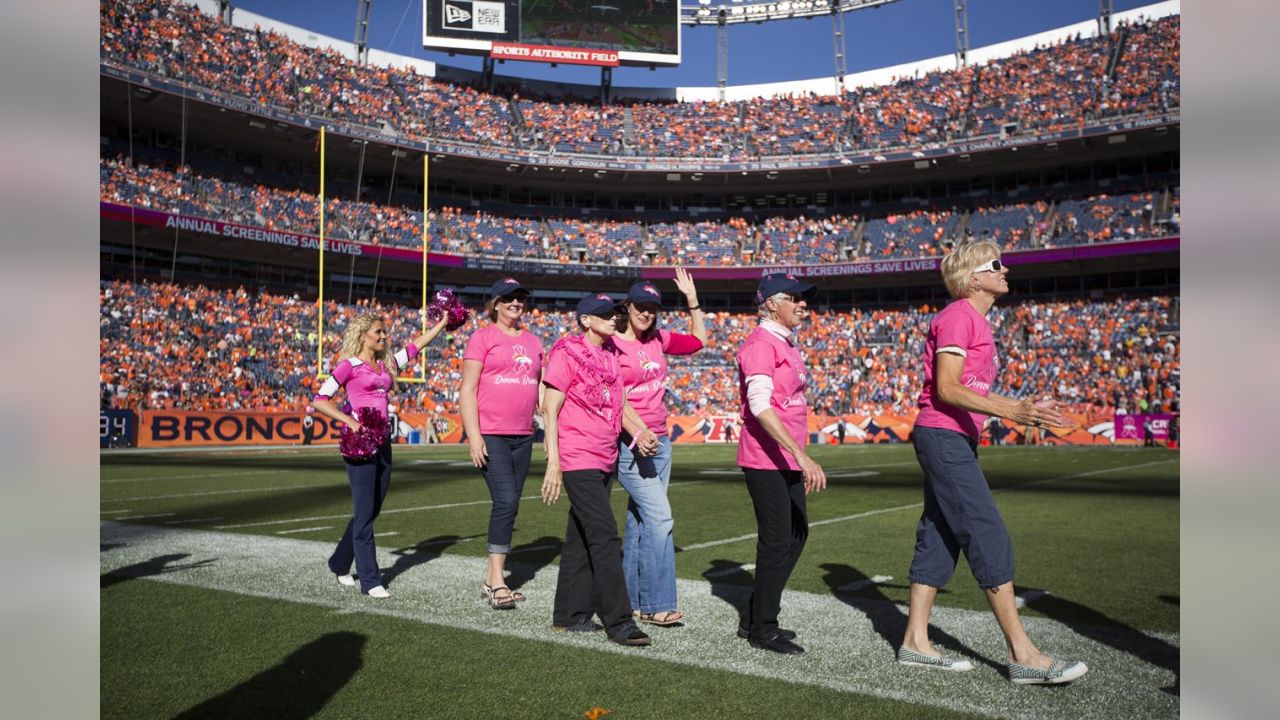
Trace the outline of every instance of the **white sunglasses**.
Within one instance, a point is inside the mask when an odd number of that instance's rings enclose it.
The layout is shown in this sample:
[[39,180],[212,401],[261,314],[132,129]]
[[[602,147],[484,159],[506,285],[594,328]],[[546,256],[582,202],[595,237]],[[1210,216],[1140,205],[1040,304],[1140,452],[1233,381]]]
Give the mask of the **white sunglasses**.
[[994,258],[972,269],[971,273],[992,272],[1000,272],[1004,267],[998,258]]

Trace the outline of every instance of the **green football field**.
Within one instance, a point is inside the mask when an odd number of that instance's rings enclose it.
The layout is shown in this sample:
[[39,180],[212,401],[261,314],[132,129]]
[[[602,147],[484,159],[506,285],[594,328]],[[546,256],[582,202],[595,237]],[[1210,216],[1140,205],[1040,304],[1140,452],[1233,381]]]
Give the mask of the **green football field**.
[[[905,625],[907,578],[921,498],[921,474],[908,445],[822,447],[812,451],[828,472],[829,490],[809,497],[811,528],[808,544],[784,596],[781,623],[798,631],[807,654],[791,658],[753,649],[734,635],[738,607],[749,592],[755,540],[751,505],[730,446],[676,447],[672,486],[682,627],[651,629],[653,647],[631,650],[608,643],[602,633],[569,636],[551,631],[551,605],[568,501],[547,508],[537,497],[542,469],[539,451],[526,486],[509,566],[509,583],[530,597],[514,611],[491,611],[480,599],[489,494],[462,446],[397,447],[392,487],[375,529],[389,600],[373,600],[335,582],[324,563],[351,510],[345,474],[335,448],[287,448],[249,451],[107,452],[101,456],[101,716],[105,718],[581,718],[592,711],[607,718],[961,717],[1130,718],[1176,717],[1179,711],[1179,465],[1177,452],[1164,449],[1019,447],[984,448],[980,459],[1014,539],[1024,620],[1033,639],[1047,652],[1087,662],[1092,671],[1079,682],[1063,687],[1012,686],[1005,678],[1003,640],[964,562],[939,598],[931,635],[946,652],[974,660],[974,672],[953,674],[898,666],[892,660]],[[614,509],[621,519],[627,495],[615,486]]]

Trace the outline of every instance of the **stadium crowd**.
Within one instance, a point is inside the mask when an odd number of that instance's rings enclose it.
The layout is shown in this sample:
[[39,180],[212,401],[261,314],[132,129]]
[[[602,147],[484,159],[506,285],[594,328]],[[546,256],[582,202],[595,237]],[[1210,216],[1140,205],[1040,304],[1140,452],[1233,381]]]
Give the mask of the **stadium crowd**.
[[[103,280],[100,286],[100,386],[104,408],[297,411],[314,393],[317,335],[316,302],[281,294],[156,283]],[[1003,360],[998,383],[1002,393],[1017,397],[1052,395],[1081,410],[1177,411],[1180,398],[1180,348],[1177,299],[1160,296],[1102,301],[1014,302],[997,306],[989,315]],[[809,400],[818,414],[899,414],[913,407],[923,379],[919,365],[929,321],[938,308],[924,306],[905,309],[815,310],[798,340],[811,368]],[[670,410],[675,414],[737,414],[738,391],[733,355],[757,321],[751,314],[712,313],[706,318],[711,341],[704,353],[670,358]],[[426,383],[397,385],[394,401],[404,409],[456,414],[466,338],[482,321],[474,319],[427,348]],[[348,319],[371,308],[386,317],[393,346],[400,347],[421,329],[419,310],[364,301],[349,305],[326,300],[324,311],[325,358],[331,363]],[[534,307],[526,317],[528,328],[547,344],[570,331],[571,313]],[[673,330],[686,331],[684,314],[672,313],[662,319]]]
[[565,98],[530,99],[515,93],[505,95],[419,76],[412,68],[385,68],[356,63],[335,50],[305,47],[276,32],[232,27],[180,0],[102,0],[100,18],[101,60],[281,110],[367,127],[421,141],[429,137],[484,145],[541,149],[559,152],[651,157],[704,157],[731,160],[770,156],[911,148],[1000,133],[1071,129],[1114,116],[1161,113],[1180,106],[1180,15],[1122,25],[1110,37],[1074,38],[982,64],[906,78],[888,85],[852,88],[839,95],[795,94],[730,102],[624,102],[615,106]]
[[[1177,197],[1159,190],[1050,201],[1040,201],[961,210],[918,210],[869,218],[853,215],[774,217],[755,223],[736,217],[723,221],[649,223],[555,218],[541,220],[502,216],[447,207],[430,214],[433,249],[452,253],[628,265],[702,265],[826,263],[852,259],[890,259],[941,255],[947,242],[966,237],[991,238],[1008,250],[1134,239],[1176,232]],[[318,197],[310,192],[220,178],[180,168],[106,157],[100,162],[100,198],[108,202],[299,233],[318,235]],[[327,238],[414,248],[421,248],[422,214],[420,210],[330,197],[325,202]]]

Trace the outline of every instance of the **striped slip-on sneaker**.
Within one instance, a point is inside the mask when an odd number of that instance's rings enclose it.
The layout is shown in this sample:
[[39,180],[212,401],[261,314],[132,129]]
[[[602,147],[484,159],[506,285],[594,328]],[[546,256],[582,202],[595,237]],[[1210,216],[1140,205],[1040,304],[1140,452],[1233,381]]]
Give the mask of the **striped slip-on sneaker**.
[[1008,664],[1009,679],[1015,684],[1036,684],[1043,685],[1067,683],[1080,678],[1089,671],[1084,662],[1076,661],[1068,661],[1051,657],[1051,665],[1048,669],[1044,669],[1012,663]]
[[973,670],[974,666],[969,660],[957,660],[943,656],[936,657],[915,652],[904,647],[900,647],[897,656],[897,662],[902,665],[919,666],[954,672],[964,672]]

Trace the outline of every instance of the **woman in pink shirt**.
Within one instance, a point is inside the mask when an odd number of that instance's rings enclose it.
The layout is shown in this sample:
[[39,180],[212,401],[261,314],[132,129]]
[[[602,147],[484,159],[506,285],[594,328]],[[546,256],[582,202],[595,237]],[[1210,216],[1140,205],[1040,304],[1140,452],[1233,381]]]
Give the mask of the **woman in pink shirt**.
[[[447,321],[447,316],[394,355],[388,354],[386,325],[377,315],[363,314],[352,319],[344,332],[340,354],[342,358],[322,385],[311,403],[316,411],[356,431],[361,427],[354,415],[362,408],[372,408],[385,417],[388,412],[387,394],[395,387],[395,375],[443,330]],[[372,524],[380,512],[391,478],[392,446],[388,436],[372,459],[355,461],[344,458],[353,500],[353,515],[327,564],[341,585],[352,586],[357,583],[350,573],[353,558],[362,591],[373,598],[386,598],[390,595],[383,585],[376,555]],[[350,413],[336,406],[332,399],[339,389],[344,389]]]
[[676,285],[688,303],[692,336],[658,329],[657,317],[663,308],[661,292],[652,282],[644,281],[633,284],[626,298],[626,316],[619,319],[621,328],[612,340],[621,351],[620,360],[625,397],[646,425],[638,440],[658,443],[658,451],[650,457],[632,451],[630,435],[624,432],[619,441],[618,479],[629,495],[623,542],[623,566],[632,608],[642,622],[662,626],[679,624],[684,616],[677,609],[673,518],[667,495],[670,480],[672,448],[667,431],[667,412],[664,404],[667,368],[665,355],[688,355],[703,349],[707,341],[704,313],[700,307],[694,283],[685,268],[676,268]]
[[[581,333],[559,339],[551,349],[543,379],[547,467],[540,494],[548,505],[557,501],[563,485],[569,496],[570,508],[554,603],[553,628],[573,632],[589,632],[598,628],[591,619],[598,612],[610,641],[629,646],[650,645],[650,639],[634,622],[621,563],[621,545],[608,495],[618,456],[617,439],[624,425],[633,436],[644,430],[644,423],[625,400],[619,362],[620,352],[612,340],[619,305],[606,294],[590,294],[577,304],[576,317]],[[656,452],[656,441],[643,444],[641,453]]]
[[778,626],[782,591],[800,556],[808,535],[806,494],[826,488],[826,477],[821,467],[804,452],[808,437],[806,378],[803,360],[792,335],[808,318],[808,302],[817,289],[782,272],[763,276],[755,295],[760,323],[744,342],[737,355],[742,423],[737,459],[745,474],[758,525],[755,583],[747,617],[740,622],[738,633],[754,647],[784,654],[802,654],[805,648],[794,642],[796,632]]
[[522,319],[528,306],[529,292],[514,278],[506,277],[494,282],[486,311],[491,323],[471,335],[464,352],[461,390],[459,400],[463,423],[470,446],[470,455],[475,466],[481,469],[493,503],[488,528],[488,557],[486,578],[482,586],[482,595],[493,609],[510,609],[525,596],[506,587],[504,570],[525,481],[529,469],[534,435],[533,415],[538,402],[543,356],[541,339],[522,327]]
[[1007,267],[1001,263],[999,246],[990,241],[962,244],[945,257],[940,268],[948,291],[955,300],[933,318],[926,338],[923,388],[918,399],[919,411],[912,435],[916,456],[925,474],[924,509],[917,527],[915,553],[908,575],[911,585],[908,625],[897,657],[899,663],[951,671],[971,671],[973,663],[940,655],[928,639],[928,621],[937,592],[950,580],[962,551],[976,580],[984,592],[1007,642],[1009,679],[1016,684],[1056,684],[1072,681],[1088,672],[1084,662],[1060,660],[1041,653],[1028,637],[1018,615],[1013,586],[1014,560],[1011,540],[976,457],[980,433],[987,416],[1003,417],[1034,427],[1065,424],[1055,401],[1016,400],[991,393],[997,373],[994,337],[986,316],[996,300],[1008,293]]

